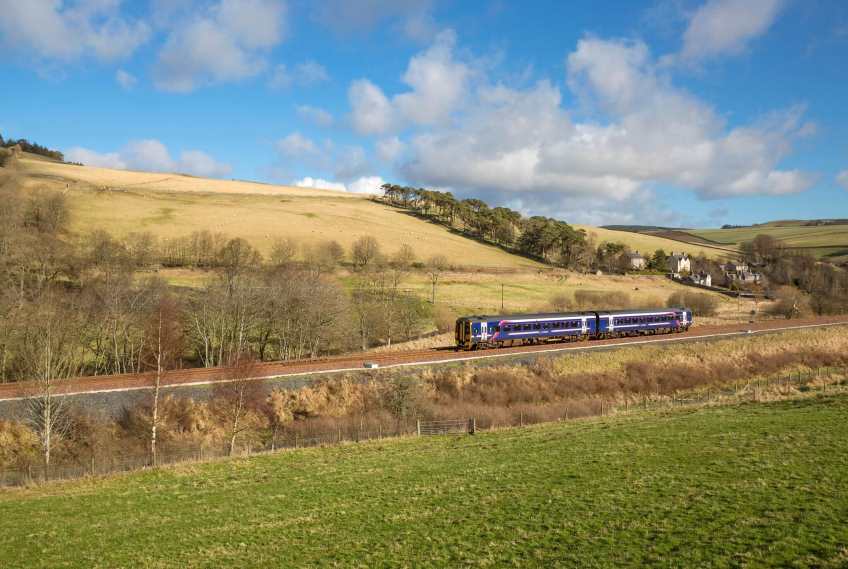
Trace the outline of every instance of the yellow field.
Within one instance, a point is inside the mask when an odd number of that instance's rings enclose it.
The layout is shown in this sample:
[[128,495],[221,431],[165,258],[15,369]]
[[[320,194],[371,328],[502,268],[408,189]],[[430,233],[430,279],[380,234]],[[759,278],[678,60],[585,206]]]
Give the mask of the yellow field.
[[585,230],[588,236],[594,234],[598,242],[618,242],[626,244],[631,250],[638,251],[647,257],[659,249],[663,249],[668,254],[675,252],[685,252],[691,255],[696,256],[702,253],[709,258],[726,258],[733,255],[719,248],[714,248],[635,232],[614,230],[591,226],[579,225],[573,225],[577,228]]
[[73,230],[82,233],[102,228],[119,237],[132,232],[149,231],[161,238],[184,236],[199,230],[208,230],[246,239],[266,255],[277,237],[293,237],[304,245],[334,238],[347,249],[360,236],[371,235],[378,239],[384,252],[391,254],[403,244],[410,244],[421,261],[434,254],[445,254],[454,265],[504,268],[539,267],[539,263],[506,252],[496,247],[479,243],[398,210],[356,195],[340,192],[241,182],[202,179],[176,175],[144,173],[82,167],[25,159],[20,161],[19,178],[25,187],[51,187],[66,192],[71,209]]
[[[378,239],[384,252],[393,253],[403,244],[411,245],[420,260],[435,254],[445,254],[454,265],[513,269],[540,267],[538,263],[472,240],[394,208],[373,201],[363,196],[342,192],[238,181],[207,179],[177,174],[138,172],[66,165],[25,155],[17,162],[18,180],[27,188],[48,187],[66,192],[72,210],[73,230],[82,233],[102,228],[117,236],[146,230],[161,238],[181,237],[198,230],[208,230],[246,239],[266,255],[276,238],[293,237],[305,245],[332,238],[347,248],[361,235],[371,235]],[[618,241],[647,254],[659,249],[717,256],[723,253],[713,249],[652,236],[579,225],[599,241]]]
[[[554,296],[560,295],[573,300],[575,293],[582,290],[605,293],[626,293],[634,307],[665,307],[671,293],[682,291],[701,293],[712,296],[718,303],[718,314],[714,317],[700,318],[697,324],[714,324],[747,320],[751,310],[764,311],[768,304],[761,301],[756,304],[751,300],[745,299],[738,300],[726,296],[681,285],[661,276],[629,275],[606,275],[580,274],[567,271],[529,271],[503,275],[466,272],[452,272],[444,274],[440,280],[436,292],[437,304],[447,305],[460,315],[534,312],[552,310],[551,301]],[[412,273],[401,286],[414,291],[423,297],[430,298],[431,284],[426,274]],[[503,284],[503,310],[500,304]]]

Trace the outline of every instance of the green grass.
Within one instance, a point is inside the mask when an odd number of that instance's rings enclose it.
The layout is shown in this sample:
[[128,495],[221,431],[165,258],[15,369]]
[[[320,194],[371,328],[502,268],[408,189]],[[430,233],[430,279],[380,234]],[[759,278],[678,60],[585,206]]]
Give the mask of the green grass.
[[780,240],[788,247],[799,248],[819,257],[831,255],[848,253],[848,225],[810,226],[791,225],[783,226],[769,226],[750,227],[727,229],[704,229],[688,230],[691,234],[732,246],[737,246],[746,241],[750,241],[759,234],[770,235]]
[[764,404],[752,404],[549,425],[459,438],[410,439],[289,452],[278,455],[146,472],[104,480],[61,484],[0,493],[0,567],[271,567],[336,566],[380,567],[535,566],[632,566],[709,567],[750,566],[846,566],[848,554],[848,397],[833,396]]

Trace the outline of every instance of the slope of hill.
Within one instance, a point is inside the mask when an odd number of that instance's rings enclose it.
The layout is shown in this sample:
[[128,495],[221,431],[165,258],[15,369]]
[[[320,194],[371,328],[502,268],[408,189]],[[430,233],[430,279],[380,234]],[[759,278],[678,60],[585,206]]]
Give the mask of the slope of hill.
[[333,238],[347,249],[360,236],[371,235],[378,239],[384,252],[392,253],[405,243],[411,245],[421,260],[435,254],[445,254],[452,262],[466,266],[509,268],[539,268],[539,263],[472,240],[383,204],[376,203],[362,196],[343,192],[236,181],[213,180],[174,174],[150,173],[83,167],[26,158],[19,160],[18,173],[20,183],[26,188],[49,187],[65,192],[72,212],[73,230],[83,233],[95,229],[104,229],[119,237],[134,232],[148,231],[161,238],[182,237],[199,230],[208,230],[246,239],[266,255],[277,237],[293,237],[305,245]]
[[763,566],[844,566],[848,527],[844,522],[847,509],[848,397],[834,395],[789,401],[706,408],[552,424],[460,437],[408,438],[286,452],[270,456],[170,468],[115,477],[0,492],[0,565],[7,567],[148,567],[389,566],[401,561],[413,567],[498,566]]
[[818,257],[832,257],[848,254],[848,225],[835,224],[831,225],[778,225],[765,224],[755,226],[723,229],[701,229],[689,230],[693,235],[735,247],[761,234],[768,235],[780,240],[787,247],[810,253]]
[[672,252],[685,252],[691,255],[697,255],[702,253],[709,258],[724,258],[733,257],[736,253],[733,247],[729,247],[722,245],[713,245],[702,240],[694,239],[690,243],[646,233],[610,229],[599,227],[580,225],[575,225],[576,228],[583,229],[590,235],[594,234],[598,241],[614,241],[624,243],[633,250],[646,254],[652,254],[659,249],[663,249],[668,255]]
[[[452,262],[466,266],[506,268],[538,268],[538,263],[462,236],[385,204],[377,203],[363,196],[343,192],[248,182],[207,179],[177,174],[139,172],[79,166],[36,159],[26,155],[18,163],[20,183],[29,188],[46,186],[65,191],[72,209],[74,229],[81,232],[102,228],[119,237],[132,232],[149,231],[161,238],[181,237],[197,230],[209,230],[245,238],[264,253],[269,252],[275,238],[291,236],[306,244],[333,238],[347,248],[361,235],[372,235],[379,240],[384,251],[391,253],[405,243],[411,245],[421,260],[437,253],[447,255]],[[651,252],[660,249],[719,256],[726,253],[719,249],[626,232],[578,225],[597,236],[599,241],[620,241],[638,251]]]

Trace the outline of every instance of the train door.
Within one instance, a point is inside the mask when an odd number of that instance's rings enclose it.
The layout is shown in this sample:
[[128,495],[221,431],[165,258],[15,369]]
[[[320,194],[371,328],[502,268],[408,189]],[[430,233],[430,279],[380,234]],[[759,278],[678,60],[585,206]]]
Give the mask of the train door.
[[481,323],[480,334],[480,338],[482,342],[484,342],[488,340],[488,322],[484,321]]

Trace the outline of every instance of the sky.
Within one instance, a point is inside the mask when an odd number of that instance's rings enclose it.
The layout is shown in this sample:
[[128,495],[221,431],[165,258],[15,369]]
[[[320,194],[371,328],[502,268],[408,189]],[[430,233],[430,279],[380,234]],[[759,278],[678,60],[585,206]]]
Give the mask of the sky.
[[848,217],[848,2],[837,0],[626,0],[615,1],[397,0],[0,0],[0,132],[7,138],[23,137],[65,152],[66,159],[96,166],[251,180],[370,193],[386,182],[436,189],[574,223],[709,227],[784,219]]

